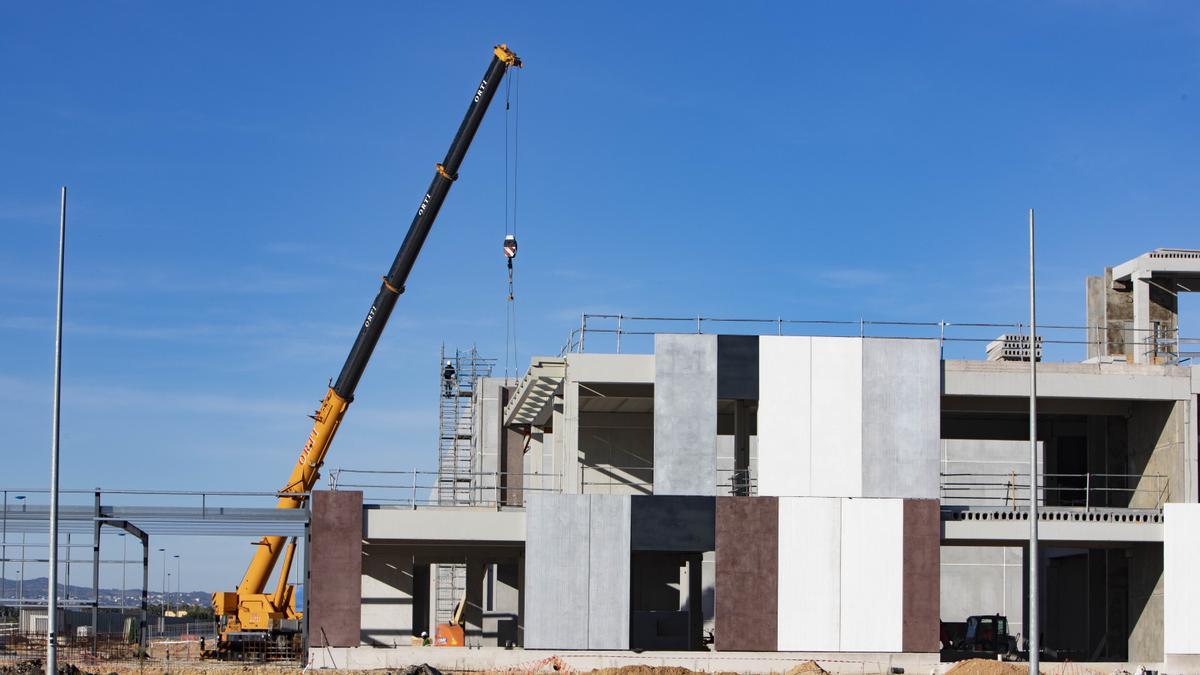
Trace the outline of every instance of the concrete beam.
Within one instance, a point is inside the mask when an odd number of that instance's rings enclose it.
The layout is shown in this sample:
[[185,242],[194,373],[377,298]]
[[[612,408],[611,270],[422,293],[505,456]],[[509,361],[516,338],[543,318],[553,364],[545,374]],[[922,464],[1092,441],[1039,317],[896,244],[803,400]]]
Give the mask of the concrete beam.
[[489,508],[453,507],[435,507],[419,508],[375,506],[364,508],[365,537],[373,542],[384,543],[400,541],[417,542],[430,545],[441,543],[476,544],[519,544],[526,539],[526,513],[520,510],[497,510]]
[[[1177,366],[1143,365],[1116,363],[1082,364],[1044,363],[1038,366],[1038,397],[1055,398],[1149,400],[1186,400],[1191,394],[1192,386],[1190,368]],[[1016,362],[961,360],[945,360],[943,364],[943,396],[958,396],[1029,397],[1028,365]]]

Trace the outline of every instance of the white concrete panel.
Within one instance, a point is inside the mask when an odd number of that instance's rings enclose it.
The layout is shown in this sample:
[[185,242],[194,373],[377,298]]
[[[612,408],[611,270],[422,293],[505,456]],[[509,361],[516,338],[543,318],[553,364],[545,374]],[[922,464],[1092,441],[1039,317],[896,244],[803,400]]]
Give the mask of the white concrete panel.
[[1200,504],[1180,504],[1165,504],[1165,529],[1163,558],[1165,596],[1164,609],[1164,651],[1168,654],[1200,654],[1200,632],[1196,629],[1200,624],[1200,577],[1195,570],[1197,562],[1200,558]]
[[759,342],[759,403],[757,415],[758,462],[757,466],[758,494],[764,496],[806,496],[812,494],[811,478],[811,338],[806,336],[762,336]]
[[841,498],[787,497],[779,499],[778,562],[778,649],[785,651],[840,651],[841,554]]
[[903,646],[903,501],[898,499],[842,499],[841,582],[840,647],[842,651],[885,652],[899,652]]
[[588,649],[629,649],[630,628],[631,504],[629,496],[613,495],[590,495],[589,584]]
[[862,340],[857,338],[813,337],[811,355],[811,496],[833,496],[856,497],[862,495],[862,431],[863,427],[862,400]]
[[936,340],[875,338],[862,341],[863,413],[863,486],[862,496],[936,499],[939,495],[938,471],[941,405],[940,348]]

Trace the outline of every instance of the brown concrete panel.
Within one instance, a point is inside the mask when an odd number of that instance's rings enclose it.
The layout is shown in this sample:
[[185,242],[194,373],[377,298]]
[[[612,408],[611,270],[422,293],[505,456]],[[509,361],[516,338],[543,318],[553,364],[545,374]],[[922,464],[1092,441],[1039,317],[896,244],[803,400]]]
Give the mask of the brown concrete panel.
[[363,514],[363,497],[361,492],[347,491],[313,491],[312,498],[311,545],[306,590],[308,597],[310,644],[314,646],[351,647],[360,645]]
[[775,497],[717,497],[716,501],[715,630],[716,647],[718,651],[776,651],[778,642],[778,501]]
[[940,506],[938,500],[905,500],[903,504],[903,592],[902,647],[904,652],[935,652],[939,650],[940,628]]

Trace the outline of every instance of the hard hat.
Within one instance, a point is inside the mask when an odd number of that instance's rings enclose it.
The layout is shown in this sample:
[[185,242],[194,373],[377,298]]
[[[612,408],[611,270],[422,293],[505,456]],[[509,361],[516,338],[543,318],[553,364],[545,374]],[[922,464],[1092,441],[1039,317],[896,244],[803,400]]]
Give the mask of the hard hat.
[[451,368],[452,364],[451,360],[447,360],[446,362],[446,366]]
[[421,636],[422,637],[427,637],[428,635],[429,634],[425,631],[422,631]]

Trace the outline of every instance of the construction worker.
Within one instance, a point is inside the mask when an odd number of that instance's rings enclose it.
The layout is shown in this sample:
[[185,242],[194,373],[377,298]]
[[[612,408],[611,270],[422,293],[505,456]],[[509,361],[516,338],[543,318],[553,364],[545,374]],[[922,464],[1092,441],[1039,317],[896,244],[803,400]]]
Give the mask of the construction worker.
[[427,631],[422,631],[421,636],[422,641],[421,644],[423,646],[430,646],[431,644]]
[[451,360],[447,360],[442,372],[443,380],[443,396],[447,398],[452,398],[455,385],[456,371]]

